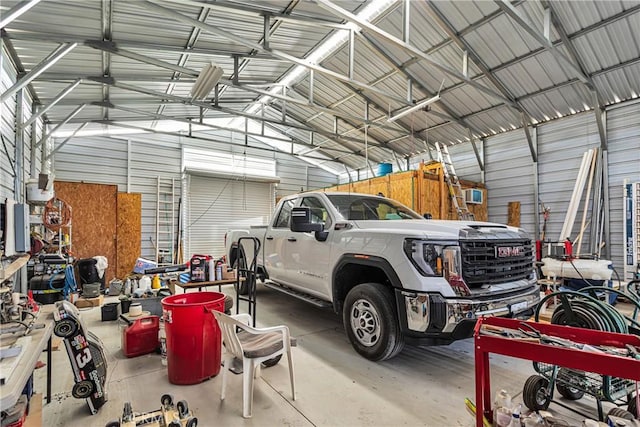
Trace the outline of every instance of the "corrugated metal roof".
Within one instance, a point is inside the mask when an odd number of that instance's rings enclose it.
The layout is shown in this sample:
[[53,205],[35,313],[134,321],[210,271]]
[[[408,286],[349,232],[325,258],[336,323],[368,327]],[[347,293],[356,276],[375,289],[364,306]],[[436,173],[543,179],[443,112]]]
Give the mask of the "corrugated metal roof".
[[[117,84],[106,89],[101,83],[85,80],[45,116],[52,126],[64,119],[81,103],[108,101],[129,111],[89,105],[62,130],[73,131],[82,120],[130,120],[145,116],[149,126],[159,123],[149,118],[158,112],[173,117],[198,117],[201,104],[191,105],[190,92],[196,74],[211,61],[224,70],[223,80],[234,78],[234,56],[238,56],[239,72],[237,85],[220,86],[220,106],[230,113],[208,109],[205,115],[229,117],[244,110],[260,119],[260,108],[253,103],[267,101],[251,84],[262,91],[276,90],[283,80],[292,88],[286,95],[309,102],[310,71],[299,72],[299,64],[314,66],[313,106],[286,102],[289,125],[268,125],[303,142],[310,139],[310,131],[295,128],[302,125],[316,130],[317,153],[325,152],[352,167],[363,167],[365,105],[369,102],[369,157],[372,161],[393,160],[391,148],[401,157],[424,150],[434,141],[457,143],[467,141],[469,125],[477,133],[489,135],[520,126],[519,108],[530,114],[536,123],[594,108],[592,91],[581,80],[590,81],[605,106],[640,96],[640,1],[547,1],[559,27],[551,27],[550,38],[555,54],[529,33],[543,34],[545,3],[538,0],[512,2],[530,31],[502,11],[497,3],[482,1],[453,2],[449,1],[410,2],[409,42],[403,45],[404,2],[340,1],[336,5],[355,15],[385,4],[386,9],[373,13],[373,25],[391,36],[357,26],[353,75],[349,75],[350,59],[347,32],[343,17],[310,1],[255,0],[251,2],[151,1],[171,11],[166,15],[142,1],[114,0],[111,20],[103,16],[100,1],[78,2],[44,0],[5,27],[3,35],[28,73],[64,42],[79,42],[78,46],[33,81],[32,86],[45,106],[78,77],[109,75]],[[391,123],[387,118],[438,92],[442,85],[441,100],[430,107],[432,112],[417,111]],[[84,40],[102,41],[111,39],[115,44],[111,53],[88,46]],[[274,108],[267,108],[267,117],[281,121],[283,100],[271,99]],[[471,49],[467,78],[462,77],[463,43]],[[262,46],[265,13],[270,16],[269,49]],[[204,21],[195,31],[193,23],[176,19],[173,14]],[[342,139],[322,137],[333,131],[336,116]],[[0,13],[12,9],[20,0],[3,0]],[[425,55],[453,71],[446,73],[425,59]],[[572,46],[568,49],[559,36],[564,31]],[[446,30],[434,16],[434,9],[446,22]],[[568,64],[572,59],[573,48],[581,64]],[[108,129],[103,125],[91,124],[87,129]],[[322,58],[318,66],[305,58]],[[189,70],[185,73],[176,73],[177,65]],[[339,37],[338,46],[324,46]],[[450,40],[448,30],[461,40]],[[490,78],[482,73],[485,65]],[[411,134],[428,128],[418,136]]]

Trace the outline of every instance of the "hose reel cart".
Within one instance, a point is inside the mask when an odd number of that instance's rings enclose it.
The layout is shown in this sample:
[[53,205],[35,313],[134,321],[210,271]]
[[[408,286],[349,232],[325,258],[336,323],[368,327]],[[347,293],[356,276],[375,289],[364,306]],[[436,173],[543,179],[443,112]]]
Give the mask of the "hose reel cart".
[[[627,379],[564,367],[552,363],[534,362],[533,366],[538,374],[528,378],[524,385],[523,400],[526,406],[532,410],[546,409],[553,399],[554,387],[561,396],[570,401],[580,400],[585,394],[592,396],[596,399],[599,420],[605,420],[602,405],[603,400],[618,405],[628,405],[628,411],[638,417],[638,409],[635,397],[637,383]],[[640,336],[640,324],[637,318],[640,302],[634,294],[621,292],[607,287],[594,287],[583,288],[579,292],[569,291],[561,291],[546,296],[540,303],[535,315],[535,320],[539,321],[540,309],[546,301],[553,298],[559,302],[551,317],[551,324],[570,326],[601,331]],[[608,301],[610,294],[625,298],[632,304],[634,311],[633,316],[625,316],[602,300]],[[640,347],[628,344],[620,353],[634,356],[640,360]],[[585,346],[584,351],[602,351],[599,349]],[[571,410],[572,408],[557,401],[553,402]],[[619,413],[620,409],[612,409],[611,414]]]
[[[490,317],[478,319],[474,333],[476,396],[476,427],[483,427],[483,421],[491,422],[493,418],[491,408],[493,396],[491,392],[489,354],[492,353],[564,367],[580,372],[591,372],[614,378],[623,378],[633,381],[640,381],[640,360],[627,356],[627,346],[640,347],[640,336],[598,331],[559,325],[520,321],[513,319]],[[598,352],[588,351],[584,346],[611,349],[607,352]],[[523,330],[536,332],[539,338],[533,341],[529,334],[523,334]],[[553,343],[565,343],[565,347]]]

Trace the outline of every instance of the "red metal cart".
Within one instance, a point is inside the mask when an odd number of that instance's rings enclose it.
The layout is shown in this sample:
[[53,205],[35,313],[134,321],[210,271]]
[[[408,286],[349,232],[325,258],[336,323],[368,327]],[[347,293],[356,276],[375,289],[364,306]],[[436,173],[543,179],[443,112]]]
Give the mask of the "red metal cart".
[[483,416],[492,422],[492,397],[490,383],[490,371],[489,354],[493,353],[595,373],[632,380],[640,381],[640,360],[607,354],[590,352],[572,348],[567,348],[493,335],[482,335],[480,331],[483,325],[514,330],[516,331],[526,324],[545,335],[593,346],[606,346],[624,349],[627,344],[640,348],[640,337],[635,335],[619,334],[564,326],[522,321],[495,317],[481,319],[477,322],[474,335],[476,380],[476,427],[483,427]]

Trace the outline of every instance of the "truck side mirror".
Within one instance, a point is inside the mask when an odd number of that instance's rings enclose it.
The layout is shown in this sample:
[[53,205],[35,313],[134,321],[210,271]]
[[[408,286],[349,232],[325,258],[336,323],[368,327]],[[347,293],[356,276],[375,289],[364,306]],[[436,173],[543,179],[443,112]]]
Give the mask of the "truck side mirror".
[[290,229],[294,232],[319,232],[323,230],[323,225],[318,223],[311,223],[311,209],[307,207],[293,207],[291,214]]

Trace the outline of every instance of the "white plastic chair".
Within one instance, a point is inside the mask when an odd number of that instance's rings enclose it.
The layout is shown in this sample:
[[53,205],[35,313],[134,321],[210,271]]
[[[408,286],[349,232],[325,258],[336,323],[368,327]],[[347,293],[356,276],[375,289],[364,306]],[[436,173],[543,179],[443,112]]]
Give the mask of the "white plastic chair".
[[291,339],[288,327],[283,325],[264,328],[254,328],[248,325],[252,317],[246,313],[230,316],[218,311],[212,311],[222,332],[222,336],[226,351],[223,369],[221,399],[224,401],[228,372],[232,367],[234,357],[243,360],[243,418],[251,418],[252,412],[254,378],[259,377],[261,363],[282,355],[286,353],[291,384],[292,400],[296,400],[293,365],[291,355]]

